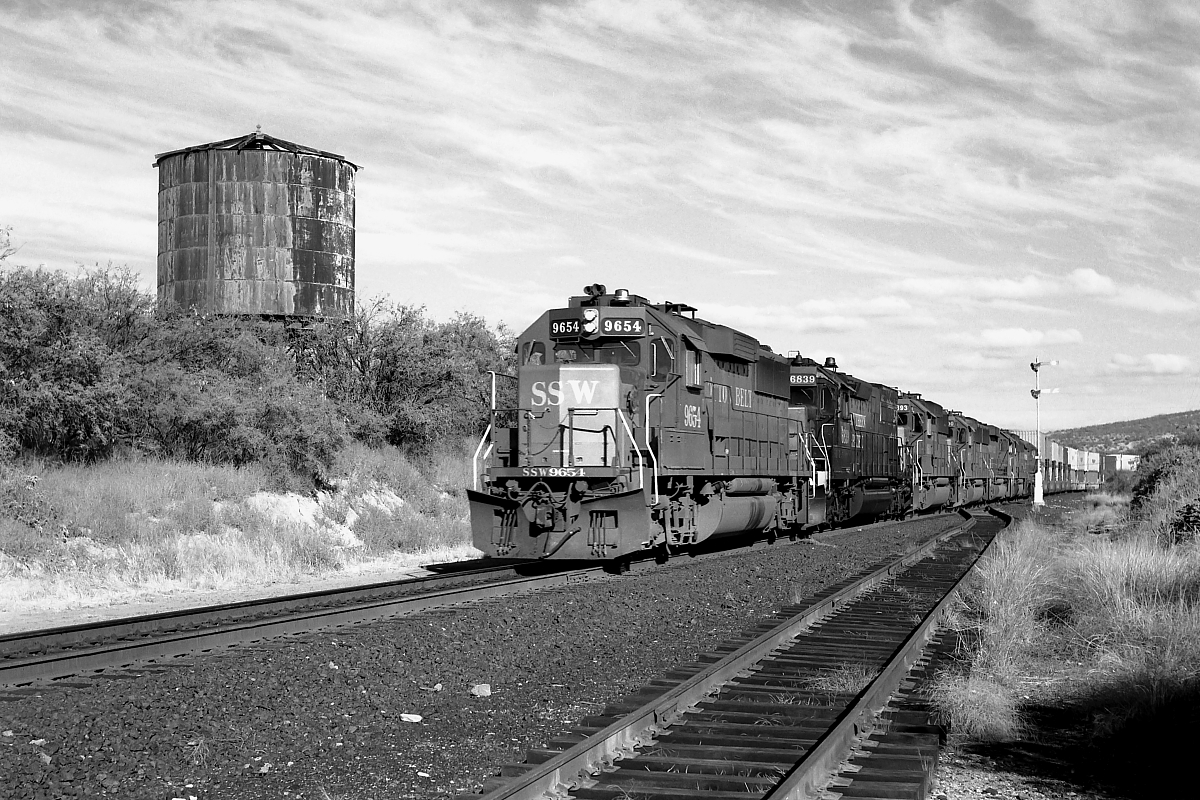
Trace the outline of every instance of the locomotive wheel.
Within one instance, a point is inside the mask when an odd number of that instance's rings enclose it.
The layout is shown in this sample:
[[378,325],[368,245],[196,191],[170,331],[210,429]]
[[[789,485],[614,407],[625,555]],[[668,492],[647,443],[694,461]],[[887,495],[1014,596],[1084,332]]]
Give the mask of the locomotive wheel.
[[630,562],[628,558],[621,558],[612,560],[606,563],[603,568],[606,573],[614,575],[621,575],[629,572],[630,566]]

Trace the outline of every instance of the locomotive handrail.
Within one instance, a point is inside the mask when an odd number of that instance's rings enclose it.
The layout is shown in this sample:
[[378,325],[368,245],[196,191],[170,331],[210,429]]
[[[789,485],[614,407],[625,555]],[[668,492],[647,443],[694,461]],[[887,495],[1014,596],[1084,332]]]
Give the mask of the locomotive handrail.
[[645,404],[645,431],[644,435],[646,448],[650,455],[653,467],[653,472],[652,501],[651,505],[655,505],[659,502],[657,489],[659,476],[659,469],[656,456],[650,445],[650,430],[651,430],[649,413],[651,401],[656,398],[663,398],[663,393],[652,393],[646,395]]
[[807,441],[804,441],[803,451],[806,459],[810,465],[810,469],[814,478],[809,482],[810,490],[809,497],[816,497],[816,477],[817,473],[815,460],[812,456],[807,444]]
[[[473,490],[479,491],[479,467],[478,465],[480,454],[484,447],[485,443],[488,444],[488,452],[490,453],[491,447],[490,436],[493,426],[490,420],[481,439],[481,440],[475,451],[472,461],[473,475]],[[493,397],[493,417],[495,412],[494,405],[494,394]]]
[[[623,411],[617,407],[616,411],[629,438],[630,443],[636,448],[636,439],[632,431]],[[639,491],[644,489],[644,465],[640,456],[638,460]],[[631,470],[633,465],[630,465]]]
[[490,454],[494,443],[490,441],[490,436],[493,430],[497,408],[497,377],[503,377],[518,381],[518,377],[493,370],[487,370],[491,377],[490,402],[491,417],[479,444],[476,449],[472,459],[473,479],[473,490],[478,491],[479,487],[479,466],[480,454],[487,442],[488,448],[483,457],[485,461]]

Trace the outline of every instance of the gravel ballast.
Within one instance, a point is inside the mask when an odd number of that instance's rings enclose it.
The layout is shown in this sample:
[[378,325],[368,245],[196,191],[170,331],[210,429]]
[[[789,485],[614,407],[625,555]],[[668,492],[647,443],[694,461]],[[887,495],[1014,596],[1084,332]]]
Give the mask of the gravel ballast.
[[426,798],[474,791],[504,764],[521,759],[526,748],[540,744],[676,664],[689,661],[769,613],[957,523],[958,517],[945,516],[842,532],[819,543],[762,545],[703,559],[678,558],[661,568],[404,618],[238,648],[143,671],[56,686],[0,704],[0,797],[110,796],[160,798]]

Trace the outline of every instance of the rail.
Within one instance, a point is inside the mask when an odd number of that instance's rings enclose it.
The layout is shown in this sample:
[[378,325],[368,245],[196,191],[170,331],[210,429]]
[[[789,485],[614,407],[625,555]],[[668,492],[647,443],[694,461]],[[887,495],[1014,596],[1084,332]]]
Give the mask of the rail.
[[[357,623],[572,582],[603,571],[600,565],[521,576],[512,564],[459,571],[454,573],[208,607],[0,636],[0,686],[52,681],[150,661],[157,661],[249,641]],[[442,589],[436,587],[462,579],[487,581],[473,585]],[[403,596],[386,596],[404,590],[419,590]]]
[[[731,793],[789,799],[818,797],[831,768],[844,758],[851,740],[871,729],[875,714],[903,678],[981,550],[970,547],[976,518],[960,511],[968,520],[958,529],[815,598],[813,604],[793,610],[782,622],[760,625],[713,658],[679,670],[649,701],[639,692],[631,709],[628,702],[583,722],[577,730],[584,740],[558,751],[537,750],[525,765],[510,765],[508,774],[524,771],[486,795],[486,800],[531,800],[563,796],[578,790],[583,797],[655,796],[659,795],[731,797]],[[830,693],[829,708],[820,708],[819,694],[805,688],[806,675],[846,653],[873,659],[876,653],[890,655],[868,687],[847,702]],[[861,635],[882,620],[890,626],[878,643]],[[804,637],[822,638],[826,643],[806,651]],[[828,632],[850,630],[837,641]],[[900,647],[885,644],[898,636]],[[916,614],[917,602],[927,612]]]

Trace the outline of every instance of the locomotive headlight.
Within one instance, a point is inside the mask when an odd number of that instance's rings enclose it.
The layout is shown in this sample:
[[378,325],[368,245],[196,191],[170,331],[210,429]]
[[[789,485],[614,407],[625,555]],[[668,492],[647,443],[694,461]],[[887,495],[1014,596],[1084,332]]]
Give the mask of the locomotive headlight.
[[583,314],[582,331],[584,335],[594,335],[598,333],[599,327],[599,313],[597,308],[583,308]]

